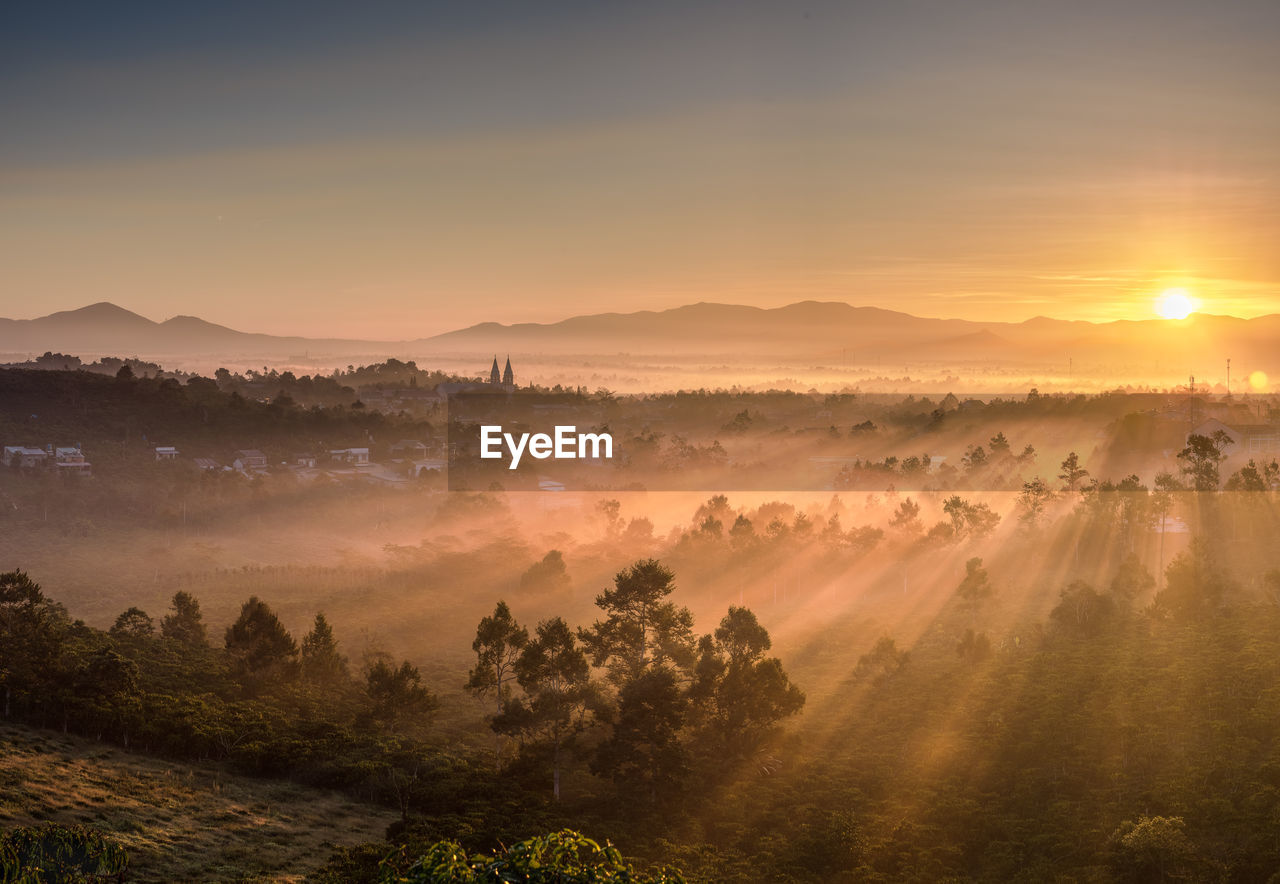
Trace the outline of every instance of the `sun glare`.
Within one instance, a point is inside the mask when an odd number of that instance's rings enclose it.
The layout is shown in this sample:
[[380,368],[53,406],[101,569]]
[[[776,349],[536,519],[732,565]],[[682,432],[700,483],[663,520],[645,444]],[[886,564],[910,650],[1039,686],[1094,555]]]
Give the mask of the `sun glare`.
[[1184,319],[1194,311],[1197,305],[1186,289],[1180,288],[1171,288],[1162,292],[1156,302],[1156,312],[1165,319]]
[[1268,389],[1269,381],[1268,375],[1263,371],[1259,370],[1251,373],[1248,378],[1249,386],[1256,392],[1264,392]]

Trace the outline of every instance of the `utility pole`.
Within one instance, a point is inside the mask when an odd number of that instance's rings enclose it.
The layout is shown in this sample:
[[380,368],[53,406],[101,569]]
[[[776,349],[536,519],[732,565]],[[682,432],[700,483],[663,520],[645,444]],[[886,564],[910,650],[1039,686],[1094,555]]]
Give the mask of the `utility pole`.
[[1226,376],[1227,398],[1229,401],[1231,397],[1231,388],[1230,373],[1231,359],[1227,357],[1226,364]]

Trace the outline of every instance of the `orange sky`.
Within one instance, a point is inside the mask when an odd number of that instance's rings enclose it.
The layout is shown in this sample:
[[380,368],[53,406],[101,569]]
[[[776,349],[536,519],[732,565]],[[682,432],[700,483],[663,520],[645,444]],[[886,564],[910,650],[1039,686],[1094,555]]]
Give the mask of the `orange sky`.
[[946,3],[872,5],[656,4],[642,14],[567,3],[497,15],[426,13],[380,23],[349,9],[300,24],[287,16],[217,20],[155,8],[146,20],[82,21],[82,33],[35,13],[6,30],[0,98],[0,315],[22,319],[106,299],[157,319],[185,313],[251,331],[372,338],[414,338],[481,321],[553,320],[577,313],[658,309],[703,300],[772,306],[808,298],[884,306],[924,315],[1017,320],[1040,314],[1083,319],[1147,318],[1162,288],[1187,287],[1209,312],[1251,316],[1280,311],[1280,118],[1273,90],[1280,77],[1275,4],[1144,3],[1053,9],[991,2],[956,11]]

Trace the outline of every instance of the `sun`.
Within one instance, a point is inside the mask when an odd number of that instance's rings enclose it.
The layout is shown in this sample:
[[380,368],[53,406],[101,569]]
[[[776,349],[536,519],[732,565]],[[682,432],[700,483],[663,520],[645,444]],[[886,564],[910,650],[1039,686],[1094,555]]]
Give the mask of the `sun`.
[[1185,288],[1171,288],[1163,291],[1157,299],[1156,304],[1156,312],[1165,319],[1184,319],[1196,310],[1197,304]]

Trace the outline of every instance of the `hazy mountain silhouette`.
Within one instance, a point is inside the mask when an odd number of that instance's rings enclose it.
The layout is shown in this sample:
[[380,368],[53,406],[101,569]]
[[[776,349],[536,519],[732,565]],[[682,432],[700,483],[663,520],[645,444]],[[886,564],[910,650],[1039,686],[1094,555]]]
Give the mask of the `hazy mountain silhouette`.
[[50,350],[82,355],[125,355],[157,358],[203,354],[282,357],[307,351],[334,356],[361,354],[422,358],[432,354],[512,352],[532,353],[781,356],[853,363],[885,359],[1032,364],[1067,360],[1130,364],[1163,359],[1168,366],[1181,359],[1231,356],[1272,370],[1279,361],[1280,314],[1251,319],[1198,314],[1182,321],[1149,320],[1095,323],[1038,317],[1018,323],[923,318],[892,310],[833,302],[804,301],[776,308],[698,302],[669,310],[582,315],[551,323],[483,323],[431,337],[389,342],[331,338],[325,339],[247,333],[185,315],[157,322],[106,302],[30,320],[0,319],[0,353],[35,354]]

